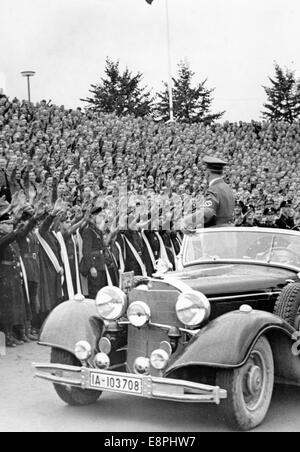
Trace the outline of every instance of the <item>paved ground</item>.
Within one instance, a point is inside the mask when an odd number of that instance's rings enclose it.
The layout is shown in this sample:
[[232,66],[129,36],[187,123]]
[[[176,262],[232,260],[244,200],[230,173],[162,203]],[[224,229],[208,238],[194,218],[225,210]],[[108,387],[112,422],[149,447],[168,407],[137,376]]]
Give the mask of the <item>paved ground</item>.
[[[8,351],[7,357],[0,357],[0,378],[1,386],[0,419],[0,431],[15,431],[22,432],[43,431],[76,431],[125,432],[129,431],[142,432],[179,432],[226,431],[222,420],[218,417],[216,408],[212,406],[183,405],[173,403],[142,399],[111,394],[105,394],[96,405],[82,408],[74,408],[65,406],[58,398],[52,388],[51,384],[33,379],[32,362],[49,362],[49,350],[33,344]],[[276,387],[271,409],[265,422],[257,431],[300,431],[300,388],[294,388]]]

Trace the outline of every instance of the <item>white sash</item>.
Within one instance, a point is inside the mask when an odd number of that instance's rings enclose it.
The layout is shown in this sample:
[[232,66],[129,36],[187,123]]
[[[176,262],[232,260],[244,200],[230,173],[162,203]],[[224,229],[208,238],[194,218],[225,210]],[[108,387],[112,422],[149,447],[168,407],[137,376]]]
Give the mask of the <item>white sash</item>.
[[53,232],[54,235],[57,239],[59,243],[61,250],[61,255],[62,259],[65,269],[66,282],[67,286],[68,296],[69,300],[73,300],[75,295],[74,293],[74,289],[72,279],[68,255],[65,242],[61,233],[62,232],[57,233]]
[[39,231],[35,231],[35,233],[38,239],[40,244],[44,250],[55,269],[57,273],[61,273],[62,268],[58,260],[55,255],[55,254],[49,245],[44,238],[40,235]]
[[175,249],[171,238],[170,242],[171,240],[172,252],[174,257],[175,265],[175,270],[178,270],[178,261]]
[[107,278],[108,286],[113,287],[113,285],[109,271],[107,265],[105,265],[105,269]]
[[173,266],[169,260],[167,252],[165,245],[161,236],[157,231],[156,234],[159,240],[160,244],[160,257],[161,259],[169,268],[173,268]]
[[145,277],[149,276],[147,274],[146,268],[139,255],[137,251],[131,243],[127,238],[128,237],[124,236],[125,239],[134,256],[138,263],[141,269],[142,273],[143,276]]
[[78,295],[82,295],[81,283],[80,278],[79,268],[77,250],[76,241],[74,236],[72,235],[71,237],[73,242],[74,248],[75,261],[76,277],[77,293]]
[[118,250],[119,254],[119,261],[120,263],[119,268],[120,266],[119,270],[123,273],[125,272],[125,264],[122,251],[120,244],[117,242],[115,242],[115,244]]
[[[83,242],[79,229],[76,232],[77,241],[78,245],[79,259],[79,261],[80,263],[83,257]],[[87,278],[80,274],[81,285],[83,294],[87,296],[89,292],[88,289],[88,285]]]
[[156,269],[156,262],[154,254],[150,244],[144,231],[143,229],[141,233],[144,243],[145,243],[150,257],[152,262],[153,268]]
[[179,242],[180,248],[182,245],[182,240],[180,234],[181,233],[177,233],[176,237],[178,242]]
[[21,258],[21,255],[19,259],[22,272],[24,284],[26,295],[28,303],[29,305],[30,303],[30,299],[28,283],[27,275],[26,270],[22,257]]

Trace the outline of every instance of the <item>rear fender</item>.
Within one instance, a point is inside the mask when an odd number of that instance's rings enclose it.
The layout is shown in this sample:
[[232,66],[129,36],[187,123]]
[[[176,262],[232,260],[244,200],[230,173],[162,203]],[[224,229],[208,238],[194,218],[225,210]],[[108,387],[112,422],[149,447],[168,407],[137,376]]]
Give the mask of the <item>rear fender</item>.
[[[280,345],[280,338],[285,337],[285,348],[289,347],[289,354],[292,359],[291,348],[293,344],[292,340],[292,336],[295,331],[289,324],[279,317],[264,311],[257,311],[253,310],[249,313],[238,311],[234,311],[219,317],[211,322],[198,333],[180,355],[175,357],[171,365],[166,372],[166,376],[171,376],[174,372],[189,367],[230,368],[237,368],[242,366],[248,358],[256,342],[261,335],[265,334],[271,338],[270,342],[276,344],[278,357],[282,351]],[[279,366],[279,357],[277,360]]]
[[39,342],[40,345],[61,349],[74,354],[75,344],[80,341],[86,341],[90,343],[94,351],[97,347],[97,343],[101,337],[104,325],[97,313],[94,300],[85,300],[81,302],[75,301],[69,301],[61,304],[51,312],[44,324],[40,335]]

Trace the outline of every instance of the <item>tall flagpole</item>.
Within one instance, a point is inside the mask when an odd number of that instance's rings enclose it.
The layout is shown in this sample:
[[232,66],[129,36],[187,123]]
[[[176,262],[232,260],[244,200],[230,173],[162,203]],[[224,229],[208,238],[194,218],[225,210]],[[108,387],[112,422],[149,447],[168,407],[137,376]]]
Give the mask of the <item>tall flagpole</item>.
[[173,90],[172,86],[173,82],[172,75],[172,68],[171,47],[171,41],[170,28],[169,13],[169,9],[168,0],[165,0],[166,10],[167,40],[168,65],[169,79],[168,85],[169,93],[169,101],[170,121],[172,122],[174,121],[174,117],[173,98]]

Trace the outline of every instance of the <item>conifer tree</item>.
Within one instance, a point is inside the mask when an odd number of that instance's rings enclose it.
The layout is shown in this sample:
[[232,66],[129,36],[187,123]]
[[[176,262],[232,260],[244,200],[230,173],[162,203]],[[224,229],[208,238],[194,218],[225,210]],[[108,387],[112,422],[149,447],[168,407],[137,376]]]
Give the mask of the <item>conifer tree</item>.
[[[174,86],[173,91],[174,115],[176,120],[189,123],[201,123],[210,124],[222,117],[225,112],[213,113],[211,112],[211,108],[213,100],[212,95],[214,89],[209,89],[205,87],[207,80],[205,80],[194,87],[192,86],[193,78],[195,74],[190,68],[188,64],[184,62],[180,62],[178,65],[178,74],[177,78],[173,78],[173,82]],[[169,117],[169,92],[167,83],[164,83],[164,90],[157,94],[156,114],[162,118],[160,119],[167,120]]]
[[152,98],[150,93],[147,88],[141,86],[143,75],[139,72],[134,75],[127,67],[122,74],[119,65],[119,61],[113,62],[107,57],[105,71],[105,77],[101,79],[101,83],[92,85],[90,91],[93,96],[82,100],[88,104],[87,109],[94,111],[100,111],[106,113],[115,113],[119,116],[131,114],[137,117],[143,117],[149,115],[152,110]]
[[300,81],[296,80],[294,72],[288,69],[283,70],[276,62],[275,67],[275,78],[268,77],[271,83],[271,87],[263,87],[267,96],[267,101],[264,105],[265,111],[262,112],[264,119],[271,121],[286,121],[291,123],[300,118]]

